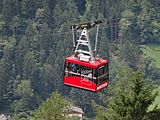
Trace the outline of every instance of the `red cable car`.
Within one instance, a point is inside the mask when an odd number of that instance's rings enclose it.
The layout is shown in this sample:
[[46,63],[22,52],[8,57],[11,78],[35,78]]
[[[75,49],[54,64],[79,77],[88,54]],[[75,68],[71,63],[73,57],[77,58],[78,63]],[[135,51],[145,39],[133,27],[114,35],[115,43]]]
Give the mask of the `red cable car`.
[[99,58],[93,56],[93,53],[91,45],[89,38],[88,31],[89,30],[94,27],[97,26],[97,30],[95,48],[94,53],[96,50],[97,40],[98,36],[99,24],[102,22],[99,20],[97,21],[95,21],[87,23],[83,23],[79,25],[76,25],[72,26],[73,36],[73,43],[75,47],[74,33],[76,29],[76,31],[80,30],[81,34],[77,42],[75,50],[75,53],[71,56],[67,58],[66,58],[65,62],[64,71],[64,84],[67,85],[91,91],[97,92],[102,90],[108,86],[109,80],[109,65],[108,67],[109,60],[106,60]]

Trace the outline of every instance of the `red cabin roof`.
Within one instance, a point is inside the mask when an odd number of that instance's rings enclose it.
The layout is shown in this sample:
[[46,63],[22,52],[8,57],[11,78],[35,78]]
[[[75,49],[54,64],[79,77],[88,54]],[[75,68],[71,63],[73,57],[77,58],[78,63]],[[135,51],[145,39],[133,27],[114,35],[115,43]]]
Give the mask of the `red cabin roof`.
[[66,58],[66,62],[68,62],[76,64],[83,66],[89,67],[92,68],[97,68],[109,62],[109,60],[104,60],[100,58],[96,60],[94,61],[96,62],[92,62],[80,61],[80,60],[75,58],[74,56],[69,56],[71,57]]

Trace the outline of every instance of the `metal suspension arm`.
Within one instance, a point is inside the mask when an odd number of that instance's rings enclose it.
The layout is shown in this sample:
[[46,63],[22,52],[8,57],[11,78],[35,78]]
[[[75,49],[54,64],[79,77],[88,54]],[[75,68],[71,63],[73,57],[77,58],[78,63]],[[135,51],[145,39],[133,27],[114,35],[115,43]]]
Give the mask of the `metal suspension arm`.
[[[102,21],[101,20],[97,20],[97,21],[88,22],[86,23],[82,23],[78,25],[72,25],[73,42],[73,44],[74,48],[75,46],[75,51],[76,55],[74,55],[75,58],[80,60],[90,62],[94,62],[95,60],[94,54],[92,48],[91,43],[89,38],[89,34],[88,30],[93,28],[96,27],[97,27],[97,30],[95,43],[95,47],[94,51],[96,52],[97,51],[97,47],[98,35],[100,23],[102,23]],[[79,31],[80,29],[81,33],[81,34],[78,40],[75,41],[75,36],[74,32],[77,31]],[[76,46],[75,44],[76,41]]]
[[97,43],[98,39],[99,27],[101,25],[98,25],[97,28],[96,39],[95,43],[95,47],[94,52],[98,51],[97,50]]
[[73,26],[72,25],[72,29],[73,41],[73,47],[75,48],[76,47],[75,44],[75,30]]

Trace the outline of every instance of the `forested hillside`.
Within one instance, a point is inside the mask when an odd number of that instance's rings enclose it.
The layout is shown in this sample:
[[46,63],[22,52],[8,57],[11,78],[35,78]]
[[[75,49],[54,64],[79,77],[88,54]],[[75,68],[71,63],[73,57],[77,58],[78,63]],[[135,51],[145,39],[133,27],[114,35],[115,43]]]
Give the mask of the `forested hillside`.
[[[147,111],[148,106],[153,102],[156,95],[152,94],[153,86],[160,84],[160,69],[155,64],[153,59],[145,55],[143,49],[145,49],[143,45],[154,44],[160,45],[160,0],[1,0],[0,5],[0,112],[9,113],[22,119],[29,119],[42,103],[44,101],[52,94],[50,93],[57,91],[73,104],[82,108],[88,118],[99,120],[116,120],[116,118],[120,118],[123,120],[131,120],[136,119],[136,113],[142,112],[137,119],[140,120],[156,120],[152,116],[157,115],[157,109],[149,113]],[[104,22],[100,27],[98,45],[98,54],[103,58],[110,58],[110,87],[99,93],[94,93],[66,86],[63,85],[63,66],[65,58],[73,53],[71,25],[88,21],[100,19]],[[136,96],[126,95],[128,90],[129,94],[133,94]],[[147,104],[146,105],[138,104],[138,102]],[[125,90],[124,94],[118,94]],[[145,97],[146,101],[141,100]],[[127,78],[124,80],[124,74]],[[121,101],[117,103],[116,99]],[[117,107],[122,104],[121,108]],[[95,39],[93,35],[91,39]],[[109,112],[111,116],[107,116]]]

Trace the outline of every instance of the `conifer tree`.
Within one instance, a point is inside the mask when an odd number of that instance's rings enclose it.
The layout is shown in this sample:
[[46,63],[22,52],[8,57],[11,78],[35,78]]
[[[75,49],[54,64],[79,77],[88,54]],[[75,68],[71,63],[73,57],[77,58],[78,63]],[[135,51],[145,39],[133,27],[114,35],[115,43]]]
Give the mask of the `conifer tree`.
[[127,67],[124,67],[123,70],[120,71],[116,78],[116,82],[114,84],[112,88],[112,92],[113,96],[111,96],[109,105],[105,118],[108,120],[118,120],[116,119],[123,120],[141,120],[147,115],[147,111],[150,104],[151,105],[155,98],[156,94],[157,93],[153,93],[153,87],[147,83],[143,79],[143,74],[138,71],[134,71],[131,69]]

